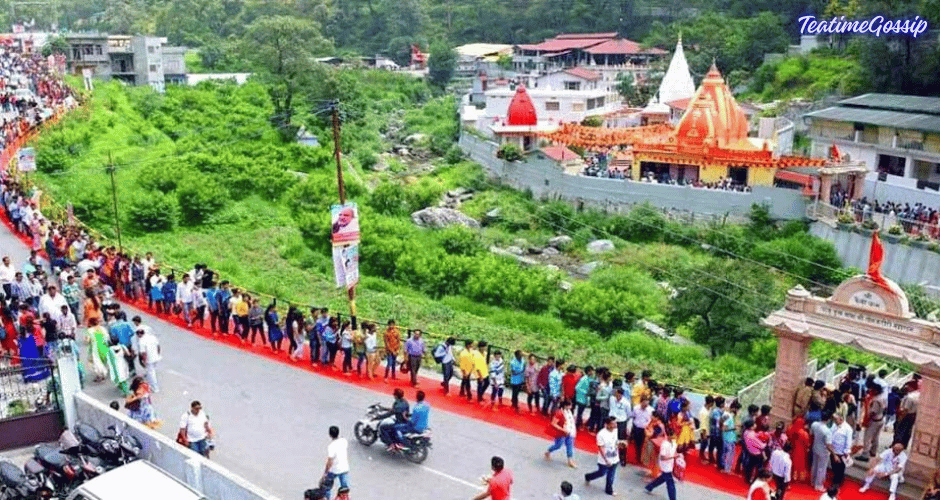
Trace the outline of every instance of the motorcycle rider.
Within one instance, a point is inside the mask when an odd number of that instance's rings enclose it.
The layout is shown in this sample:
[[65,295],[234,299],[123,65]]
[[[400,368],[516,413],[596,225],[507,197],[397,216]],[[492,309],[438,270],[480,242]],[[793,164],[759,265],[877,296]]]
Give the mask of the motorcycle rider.
[[401,388],[397,388],[392,392],[395,399],[391,409],[387,412],[377,417],[384,420],[379,425],[379,432],[382,442],[387,444],[390,451],[395,448],[395,443],[392,434],[395,424],[404,423],[408,421],[407,416],[409,412],[409,405],[404,396],[404,392]]
[[416,403],[411,412],[408,421],[394,425],[394,435],[396,439],[395,446],[402,447],[404,443],[404,434],[409,433],[423,433],[428,427],[430,406],[425,401],[425,392],[420,390],[416,394]]

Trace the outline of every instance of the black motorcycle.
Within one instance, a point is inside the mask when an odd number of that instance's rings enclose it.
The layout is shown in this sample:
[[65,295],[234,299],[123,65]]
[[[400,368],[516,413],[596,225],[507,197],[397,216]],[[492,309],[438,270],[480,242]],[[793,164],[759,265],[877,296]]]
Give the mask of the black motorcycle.
[[75,434],[80,442],[79,448],[81,453],[92,456],[98,457],[102,460],[104,469],[110,469],[138,459],[143,447],[137,438],[124,432],[115,426],[110,426],[105,434],[100,433],[92,426],[79,422],[75,427]]
[[[386,414],[391,410],[379,404],[374,404],[369,407],[365,416],[354,425],[354,433],[358,441],[365,446],[372,446],[380,436],[379,427],[383,420],[382,415]],[[427,429],[421,433],[407,433],[403,435],[403,441],[400,448],[396,448],[393,452],[403,454],[406,459],[414,463],[419,464],[426,460],[431,446],[431,430]],[[382,439],[383,443],[387,446],[391,444]]]
[[0,500],[29,500],[54,498],[54,486],[51,481],[45,474],[45,468],[35,460],[29,459],[22,470],[9,460],[0,461]]

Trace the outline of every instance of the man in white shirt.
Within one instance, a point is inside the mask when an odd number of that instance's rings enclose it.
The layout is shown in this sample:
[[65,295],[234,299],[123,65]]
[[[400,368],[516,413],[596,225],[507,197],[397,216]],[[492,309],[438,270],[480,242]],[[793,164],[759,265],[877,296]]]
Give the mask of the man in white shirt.
[[853,436],[853,430],[851,426],[845,422],[844,417],[840,414],[833,415],[834,428],[827,442],[827,448],[830,453],[831,461],[830,465],[833,473],[832,481],[832,485],[841,487],[844,479],[845,467],[846,469],[845,460],[848,458],[851,451]]
[[145,333],[145,329],[137,328],[136,332],[137,340],[137,351],[141,365],[146,370],[145,374],[145,378],[154,393],[159,393],[159,388],[157,381],[156,371],[157,365],[162,358],[159,341],[155,335]]
[[182,304],[182,308],[184,317],[188,326],[191,326],[192,321],[193,301],[193,283],[190,279],[190,275],[188,273],[183,275],[182,281],[177,288],[177,294],[175,300]]
[[656,478],[645,487],[646,493],[651,493],[653,489],[665,483],[667,488],[668,496],[669,500],[676,500],[676,494],[675,483],[673,473],[675,462],[678,455],[676,451],[676,446],[674,442],[674,432],[671,426],[666,426],[666,439],[661,443],[658,459],[658,464],[661,472],[660,476]]
[[904,450],[905,447],[903,443],[896,443],[890,448],[885,450],[881,453],[879,462],[871,468],[869,470],[866,476],[864,485],[858,490],[863,493],[867,491],[875,479],[889,478],[890,482],[889,496],[889,500],[895,500],[897,487],[904,470],[908,456]]
[[209,423],[209,418],[203,410],[200,401],[193,401],[191,404],[191,409],[181,416],[179,433],[178,438],[185,438],[186,445],[192,450],[208,458],[211,449],[207,440],[213,437],[214,433]]
[[42,295],[39,302],[39,313],[41,317],[45,313],[49,313],[50,317],[54,319],[60,314],[61,309],[63,306],[67,307],[68,305],[64,297],[60,294],[58,294],[55,286],[49,286],[47,293]]
[[327,448],[327,458],[323,476],[326,481],[328,489],[328,493],[327,497],[331,497],[332,488],[334,480],[339,478],[340,488],[349,488],[348,479],[349,468],[348,453],[348,443],[346,439],[339,437],[339,428],[332,425],[329,429],[329,434],[331,441]]
[[770,458],[770,470],[773,475],[776,487],[777,495],[776,500],[783,500],[786,491],[792,479],[792,460],[790,456],[792,445],[790,442],[786,442],[782,449],[778,448],[773,451]]
[[626,442],[618,439],[617,430],[617,422],[616,418],[612,416],[608,416],[605,421],[605,426],[596,434],[596,442],[598,449],[598,470],[584,475],[586,483],[606,475],[605,493],[612,496],[616,494],[613,489],[616,469],[618,461],[618,452],[620,447],[626,447]]
[[649,404],[649,400],[647,396],[641,397],[639,406],[633,409],[633,425],[630,438],[635,448],[637,465],[641,463],[642,452],[645,439],[645,433],[646,427],[650,424],[653,412],[653,408]]
[[0,265],[0,285],[2,285],[4,295],[9,298],[11,295],[11,285],[14,280],[16,272],[14,266],[12,265],[8,256],[4,256]]
[[60,308],[58,315],[54,317],[57,324],[60,335],[75,340],[78,326],[77,319],[70,309],[68,305],[65,305]]

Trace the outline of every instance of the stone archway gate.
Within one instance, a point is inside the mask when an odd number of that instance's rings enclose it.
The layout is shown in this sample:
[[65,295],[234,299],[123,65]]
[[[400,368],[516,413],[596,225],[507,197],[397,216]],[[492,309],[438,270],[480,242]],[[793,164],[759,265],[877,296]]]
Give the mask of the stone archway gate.
[[809,347],[814,338],[913,364],[923,379],[916,421],[908,452],[909,457],[906,475],[917,484],[924,484],[938,468],[938,452],[940,448],[940,324],[918,319],[910,310],[906,294],[894,282],[887,280],[884,288],[867,275],[860,275],[849,279],[838,286],[829,298],[816,297],[799,285],[789,291],[784,307],[765,318],[761,324],[772,329],[778,340],[775,382],[772,400],[772,417],[785,423],[791,420],[792,398],[795,391],[803,382]]

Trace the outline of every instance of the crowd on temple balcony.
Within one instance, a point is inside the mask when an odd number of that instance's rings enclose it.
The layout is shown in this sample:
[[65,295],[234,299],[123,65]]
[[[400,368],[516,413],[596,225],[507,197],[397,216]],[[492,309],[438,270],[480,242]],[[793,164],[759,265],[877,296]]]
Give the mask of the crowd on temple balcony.
[[904,233],[912,235],[921,235],[935,239],[940,237],[940,211],[918,202],[913,204],[893,201],[883,202],[876,200],[868,200],[866,196],[850,202],[850,208],[857,222],[872,221],[878,224],[880,228],[887,230],[896,225],[901,227]]

